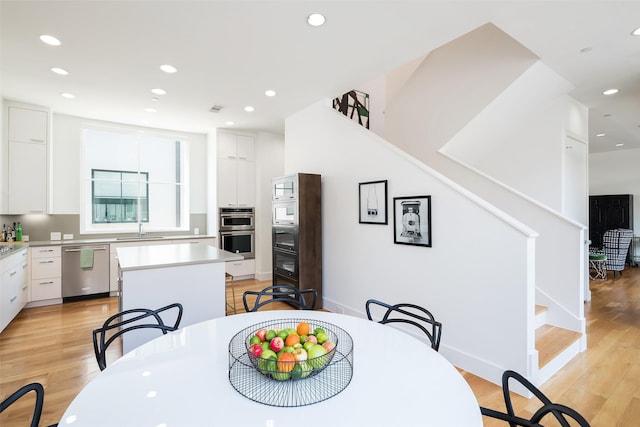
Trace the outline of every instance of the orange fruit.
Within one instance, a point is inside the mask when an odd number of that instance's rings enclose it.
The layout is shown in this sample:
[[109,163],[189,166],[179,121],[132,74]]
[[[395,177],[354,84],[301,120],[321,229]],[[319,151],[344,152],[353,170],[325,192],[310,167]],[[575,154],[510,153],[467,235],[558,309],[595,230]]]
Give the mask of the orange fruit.
[[295,363],[295,358],[292,353],[284,352],[277,358],[277,367],[278,371],[283,372],[290,372],[293,370]]
[[300,343],[300,339],[299,335],[295,334],[296,333],[292,333],[288,335],[285,341],[285,346],[289,347],[293,347],[295,344]]
[[300,322],[297,326],[297,331],[298,335],[302,336],[303,335],[309,335],[310,331],[310,325],[306,322],[302,321],[304,322]]

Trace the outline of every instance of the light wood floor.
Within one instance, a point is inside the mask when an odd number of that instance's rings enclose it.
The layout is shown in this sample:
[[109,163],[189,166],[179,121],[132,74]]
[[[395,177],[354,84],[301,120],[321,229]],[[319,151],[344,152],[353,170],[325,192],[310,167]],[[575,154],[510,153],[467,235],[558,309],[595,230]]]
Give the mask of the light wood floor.
[[[626,269],[622,277],[601,282],[591,282],[592,301],[584,306],[587,319],[588,349],[543,385],[542,389],[552,400],[572,406],[587,418],[593,427],[604,427],[640,425],[640,268]],[[117,298],[104,298],[23,310],[18,316],[0,335],[0,401],[27,382],[37,381],[43,384],[46,392],[42,426],[58,422],[67,406],[84,385],[99,373],[91,342],[91,331],[118,309]],[[461,371],[482,406],[503,409],[504,405],[499,387],[467,372]],[[26,400],[0,415],[0,427],[26,426],[32,401]],[[243,312],[241,298],[242,292],[247,289],[259,289],[271,283],[250,280],[236,282],[236,305],[239,312]],[[514,401],[517,412],[527,413],[537,409],[528,400],[516,395]],[[505,426],[493,420],[485,419],[485,426]],[[285,304],[278,307],[275,303],[272,308],[291,308]]]

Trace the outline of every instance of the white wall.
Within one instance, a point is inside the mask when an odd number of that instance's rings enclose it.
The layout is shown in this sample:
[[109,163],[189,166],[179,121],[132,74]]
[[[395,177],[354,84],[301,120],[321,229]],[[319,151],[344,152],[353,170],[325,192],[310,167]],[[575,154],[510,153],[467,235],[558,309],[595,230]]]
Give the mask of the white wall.
[[421,159],[432,156],[434,152],[445,145],[517,78],[539,60],[536,56],[492,24],[487,24],[431,52],[413,73],[402,88],[396,89],[393,97],[389,97],[385,111],[387,139],[407,152]]
[[190,190],[190,207],[191,213],[207,213],[207,135],[196,134],[174,133],[165,131],[106,122],[59,114],[53,114],[53,148],[52,153],[52,198],[51,214],[80,214],[80,203],[82,136],[82,127],[87,126],[117,129],[125,129],[130,131],[151,132],[167,136],[178,137],[189,144]]
[[[535,233],[431,171],[390,144],[335,112],[327,101],[312,106],[286,119],[285,173],[304,172],[322,174],[323,256],[323,289],[325,306],[332,311],[343,312],[363,317],[366,299],[375,298],[391,302],[412,302],[428,307],[444,325],[441,352],[458,366],[496,382],[507,366],[527,373],[535,363],[533,330],[526,327],[533,319],[534,279],[533,266],[527,262],[534,249]],[[433,247],[428,248],[393,244],[393,197],[431,195]],[[389,225],[358,224],[358,182],[388,179]]]
[[562,180],[565,126],[564,121],[568,104],[573,101],[565,94],[572,88],[569,83],[539,61],[530,67],[502,91],[475,117],[460,130],[441,150],[448,155],[492,177],[518,191],[558,211],[562,208],[562,186],[557,184]]
[[265,132],[258,132],[256,144],[256,217],[256,278],[260,280],[268,280],[272,278],[272,218],[271,179],[284,175],[284,135]]
[[640,149],[625,150],[621,150],[592,154],[589,157],[589,195],[623,194],[632,194],[634,197],[634,215],[633,219],[634,225],[634,235],[640,236]]

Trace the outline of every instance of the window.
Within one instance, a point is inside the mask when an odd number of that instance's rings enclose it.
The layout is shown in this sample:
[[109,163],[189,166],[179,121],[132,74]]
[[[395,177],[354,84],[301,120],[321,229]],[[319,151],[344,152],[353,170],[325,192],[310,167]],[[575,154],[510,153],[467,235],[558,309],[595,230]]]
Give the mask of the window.
[[[94,170],[92,172],[92,220],[93,224],[106,223],[149,223],[148,209],[149,204],[148,195],[148,173],[144,172]],[[139,196],[138,187],[143,191]]]
[[176,231],[189,229],[188,188],[186,165],[187,151],[187,144],[179,138],[147,133],[94,129],[83,129],[83,191],[81,215],[81,233],[98,233],[137,232],[139,223],[144,225],[144,231]]

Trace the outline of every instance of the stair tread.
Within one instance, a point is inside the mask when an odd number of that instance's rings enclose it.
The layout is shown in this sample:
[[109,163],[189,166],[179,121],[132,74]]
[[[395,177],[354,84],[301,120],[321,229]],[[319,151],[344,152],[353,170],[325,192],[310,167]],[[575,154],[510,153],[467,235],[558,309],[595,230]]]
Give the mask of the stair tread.
[[548,311],[548,307],[536,304],[535,307],[535,314],[537,315],[542,313]]
[[541,368],[551,361],[563,351],[580,338],[582,334],[578,332],[565,329],[545,324],[536,329],[536,342],[535,347],[538,352],[539,368]]

